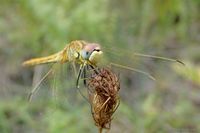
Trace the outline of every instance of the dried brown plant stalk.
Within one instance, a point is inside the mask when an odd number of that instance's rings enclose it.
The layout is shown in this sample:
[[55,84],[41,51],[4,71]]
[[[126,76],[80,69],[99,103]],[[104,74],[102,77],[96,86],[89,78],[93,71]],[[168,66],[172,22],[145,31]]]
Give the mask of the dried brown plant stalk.
[[119,95],[118,93],[120,88],[120,84],[118,76],[109,69],[107,68],[101,68],[98,73],[94,73],[92,77],[89,79],[88,86],[89,101],[91,106],[91,110],[92,114],[95,124],[99,129],[99,133],[102,133],[102,130],[105,129],[110,129],[111,125],[112,117],[114,112],[115,112],[119,105],[120,104]]

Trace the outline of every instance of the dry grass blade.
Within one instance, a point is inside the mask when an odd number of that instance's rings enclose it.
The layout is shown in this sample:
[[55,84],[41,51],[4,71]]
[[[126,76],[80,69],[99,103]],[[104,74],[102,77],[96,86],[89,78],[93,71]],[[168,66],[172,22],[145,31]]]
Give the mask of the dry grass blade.
[[113,113],[115,112],[118,107],[120,102],[118,93],[120,88],[120,84],[118,76],[111,71],[110,69],[109,69],[104,68],[100,69],[98,74],[94,73],[94,75],[89,79],[88,86],[89,99],[91,107],[92,115],[95,122],[95,124],[99,129],[99,133],[102,133],[102,130],[105,129],[110,129]]

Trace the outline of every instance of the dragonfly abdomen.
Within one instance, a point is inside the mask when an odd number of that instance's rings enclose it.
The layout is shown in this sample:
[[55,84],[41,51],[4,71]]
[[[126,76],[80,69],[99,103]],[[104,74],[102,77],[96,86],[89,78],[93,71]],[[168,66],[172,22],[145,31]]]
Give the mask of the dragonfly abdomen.
[[37,58],[32,59],[28,60],[23,63],[23,66],[32,66],[42,64],[50,63],[59,62],[60,60],[60,55],[59,57],[60,53],[57,53],[49,56]]

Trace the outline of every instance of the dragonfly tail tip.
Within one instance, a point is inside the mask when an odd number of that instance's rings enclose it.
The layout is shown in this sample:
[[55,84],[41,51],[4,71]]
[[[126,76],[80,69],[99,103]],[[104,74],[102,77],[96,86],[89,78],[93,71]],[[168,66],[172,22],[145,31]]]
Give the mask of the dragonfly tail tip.
[[156,81],[156,79],[152,76],[149,77],[154,81]]
[[179,60],[177,60],[175,61],[185,66],[185,63]]

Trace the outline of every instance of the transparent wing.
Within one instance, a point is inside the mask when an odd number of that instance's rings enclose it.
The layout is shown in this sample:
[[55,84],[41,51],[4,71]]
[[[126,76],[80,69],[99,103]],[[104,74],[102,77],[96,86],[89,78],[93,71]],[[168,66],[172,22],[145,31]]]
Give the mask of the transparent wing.
[[[61,63],[55,63],[55,64],[39,66],[36,66],[36,69],[40,69],[40,71],[35,73],[34,75],[37,73],[37,79],[35,75],[34,77],[35,77],[33,84],[32,90],[30,89],[31,90],[28,97],[31,102],[37,103],[42,101],[43,102],[48,104],[49,103],[55,105],[54,107],[62,106],[66,107],[66,105],[77,105],[81,102],[85,102],[83,98],[79,93],[77,90],[76,86],[76,82],[77,76],[74,67],[78,70],[78,66],[67,63],[59,64]],[[86,96],[86,93],[84,93],[85,89],[82,84],[83,80],[81,78],[80,80],[81,88],[80,86],[81,92],[83,92]]]
[[155,78],[149,71],[148,73],[148,69],[150,62],[152,65],[152,59],[156,61],[159,60],[164,63],[164,61],[173,62],[175,62],[184,65],[184,63],[179,60],[175,58],[164,57],[160,55],[152,55],[140,53],[133,51],[131,48],[127,50],[128,49],[122,48],[118,48],[114,46],[105,46],[107,47],[103,47],[102,50],[103,51],[105,56],[103,62],[103,64],[109,64],[114,67],[120,68],[126,70],[130,70],[128,71],[139,73],[153,80],[155,80]]
[[42,66],[36,66],[34,69],[33,79],[32,84],[33,87],[32,88],[28,95],[28,101],[32,101],[32,99],[34,95],[34,93],[35,95],[40,88],[41,88],[42,84],[46,84],[44,83],[45,81],[48,77],[49,76],[53,73],[54,69],[53,71],[53,67],[54,65],[46,72],[47,73],[42,76],[43,70],[44,72],[44,67]]

